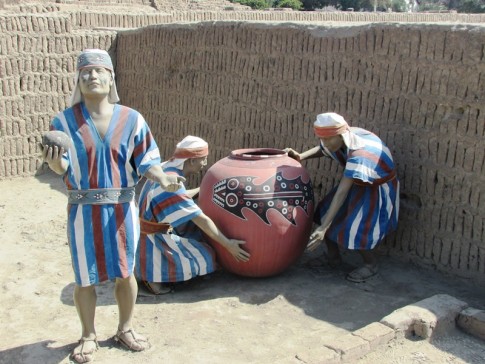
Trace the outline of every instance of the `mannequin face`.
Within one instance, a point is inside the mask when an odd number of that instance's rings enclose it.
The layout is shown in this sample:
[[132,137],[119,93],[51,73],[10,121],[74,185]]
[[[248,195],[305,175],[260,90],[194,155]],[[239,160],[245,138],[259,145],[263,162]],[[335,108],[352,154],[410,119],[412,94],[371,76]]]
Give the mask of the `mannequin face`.
[[187,172],[190,173],[194,174],[200,172],[207,164],[207,155],[203,157],[195,158],[191,158],[187,160],[184,164],[184,167],[187,167]]
[[79,73],[79,85],[81,92],[84,96],[96,96],[94,95],[103,96],[108,95],[111,87],[113,83],[112,78],[112,74],[108,69],[101,67],[86,67],[81,69]]
[[335,152],[339,150],[344,144],[343,139],[341,135],[336,135],[336,136],[321,138],[320,139],[323,143],[326,148],[332,152]]

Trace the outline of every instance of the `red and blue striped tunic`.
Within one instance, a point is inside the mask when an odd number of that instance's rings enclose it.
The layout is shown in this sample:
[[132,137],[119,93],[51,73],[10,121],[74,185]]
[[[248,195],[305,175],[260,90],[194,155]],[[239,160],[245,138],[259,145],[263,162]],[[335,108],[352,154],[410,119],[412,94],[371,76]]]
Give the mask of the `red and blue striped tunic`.
[[[185,281],[195,277],[208,274],[216,270],[215,252],[209,244],[204,241],[200,230],[191,220],[202,213],[201,209],[195,203],[187,194],[184,186],[174,193],[163,190],[159,184],[148,180],[141,190],[139,198],[140,214],[141,218],[150,222],[170,224],[173,228],[172,234],[167,233],[141,234],[140,244],[137,250],[135,274],[140,279],[151,282],[176,282]],[[175,173],[182,175],[181,171],[175,168],[163,169],[168,174]]]
[[[359,136],[365,144],[363,148],[355,150],[342,149],[334,153],[329,151],[321,145],[323,153],[337,161],[344,167],[343,175],[355,181],[349,192],[347,197],[326,233],[326,238],[348,249],[359,250],[367,250],[372,249],[390,232],[396,229],[398,220],[399,206],[399,182],[396,176],[395,166],[390,150],[375,134],[360,128],[351,128],[352,132]],[[318,223],[328,210],[337,189],[337,185],[322,200],[317,207],[314,221]]]
[[[72,138],[73,146],[65,157],[70,164],[63,178],[68,190],[78,190],[134,187],[141,176],[150,168],[161,163],[159,150],[146,122],[140,113],[127,107],[116,104],[107,132],[103,138],[99,134],[84,104],[79,103],[58,114],[51,123],[51,130],[60,130],[65,132]],[[135,200],[130,202],[113,204],[68,204],[68,214],[67,231],[76,283],[81,286],[88,286],[116,278],[125,278],[133,274],[135,253],[140,234],[138,210]]]

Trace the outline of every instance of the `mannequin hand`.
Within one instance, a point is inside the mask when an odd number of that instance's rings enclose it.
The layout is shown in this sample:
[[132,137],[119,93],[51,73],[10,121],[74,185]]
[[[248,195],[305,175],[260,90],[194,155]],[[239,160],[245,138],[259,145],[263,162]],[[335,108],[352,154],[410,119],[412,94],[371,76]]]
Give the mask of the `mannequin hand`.
[[296,151],[291,148],[285,148],[284,151],[285,152],[287,153],[289,157],[294,159],[300,162],[301,160],[300,153]]
[[318,228],[314,230],[314,232],[310,235],[310,239],[308,245],[307,243],[307,248],[309,251],[313,251],[321,244],[324,239],[327,229],[327,228],[318,227]]
[[249,261],[250,256],[251,255],[239,246],[245,244],[245,241],[238,240],[234,239],[229,239],[228,238],[229,244],[225,245],[225,247],[232,256],[238,261],[246,262]]
[[181,188],[183,183],[185,180],[185,178],[180,176],[163,174],[159,179],[159,181],[158,181],[163,189],[168,192],[175,192],[180,188]]
[[59,174],[63,174],[67,169],[67,162],[63,159],[62,155],[66,152],[64,149],[57,146],[51,146],[47,145],[43,145],[42,153],[42,157],[45,162],[48,163],[50,169]]

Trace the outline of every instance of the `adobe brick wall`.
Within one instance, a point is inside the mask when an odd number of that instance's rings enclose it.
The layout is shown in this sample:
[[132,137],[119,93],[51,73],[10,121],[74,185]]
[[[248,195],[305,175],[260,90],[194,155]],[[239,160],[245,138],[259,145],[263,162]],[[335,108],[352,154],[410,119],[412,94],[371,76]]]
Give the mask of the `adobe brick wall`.
[[[358,26],[233,23],[218,22],[187,25],[164,25],[118,33],[117,48],[118,82],[123,102],[141,111],[149,122],[164,155],[169,156],[176,142],[189,133],[207,139],[211,146],[210,163],[224,157],[234,148],[292,146],[300,151],[317,145],[311,126],[316,114],[326,111],[335,111],[344,115],[351,124],[373,130],[388,143],[395,156],[401,181],[402,204],[399,230],[387,239],[383,248],[384,252],[462,276],[483,279],[485,271],[485,178],[484,173],[485,77],[485,28],[481,26],[462,28],[450,25],[372,24]],[[321,159],[307,162],[319,197],[333,186],[341,170],[335,163]]]
[[[95,47],[109,50],[118,62],[117,77],[123,102],[142,111],[155,133],[164,155],[169,156],[177,140],[188,133],[200,135],[211,142],[211,162],[226,156],[231,149],[242,147],[291,146],[301,150],[315,145],[310,125],[317,113],[328,110],[340,111],[353,124],[376,131],[392,148],[397,162],[403,195],[399,230],[387,239],[383,247],[386,253],[446,272],[482,281],[485,273],[484,108],[484,26],[464,23],[482,21],[482,17],[457,14],[388,14],[261,12],[192,12],[156,13],[151,7],[143,12],[120,12],[114,5],[112,11],[73,8],[69,5],[50,2],[24,3],[21,8],[10,6],[7,0],[5,10],[0,10],[0,179],[28,176],[38,173],[41,165],[37,143],[54,115],[66,106],[72,87],[76,55],[82,48]],[[312,175],[318,197],[335,184],[340,170],[336,165],[323,160],[313,160],[306,164]],[[201,20],[212,20],[201,23],[148,26],[155,23],[196,22]],[[212,22],[232,18],[238,20],[258,20],[254,22]],[[119,28],[146,27],[117,34]],[[390,23],[398,17],[409,23]],[[423,19],[442,23],[422,24]]]
[[41,166],[40,155],[38,144],[44,131],[48,130],[49,124],[53,116],[66,107],[74,83],[73,78],[77,56],[80,49],[96,47],[107,49],[113,48],[116,35],[115,31],[81,32],[73,32],[69,16],[55,14],[50,16],[38,14],[6,15],[0,15],[0,179],[35,174]]

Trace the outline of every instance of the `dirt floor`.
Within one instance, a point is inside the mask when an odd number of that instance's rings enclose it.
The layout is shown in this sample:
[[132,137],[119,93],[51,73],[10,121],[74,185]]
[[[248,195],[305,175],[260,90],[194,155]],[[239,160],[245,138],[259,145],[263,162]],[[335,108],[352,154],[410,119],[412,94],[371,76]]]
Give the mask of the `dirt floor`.
[[[97,331],[101,347],[95,358],[95,363],[212,363],[279,363],[318,363],[323,341],[348,333],[380,319],[396,309],[439,293],[446,293],[467,302],[473,307],[483,309],[485,304],[485,290],[464,280],[453,279],[392,260],[387,257],[380,257],[381,269],[377,277],[364,284],[350,283],[343,278],[357,261],[354,254],[345,254],[346,267],[336,271],[326,267],[310,268],[305,262],[314,257],[306,253],[298,263],[279,276],[262,279],[241,278],[224,272],[178,286],[173,294],[155,297],[140,290],[136,311],[136,329],[150,338],[153,347],[146,352],[134,354],[118,348],[111,338],[117,327],[117,308],[112,294],[113,283],[109,282],[98,287]],[[65,197],[60,177],[47,173],[38,177],[0,181],[1,196],[0,201],[0,319],[2,326],[0,345],[0,364],[26,363],[69,363],[69,354],[80,335],[80,328],[72,298],[73,278],[65,235]],[[361,364],[380,363],[484,363],[485,343],[457,330],[431,343],[421,340],[402,340],[394,341],[356,362]]]

